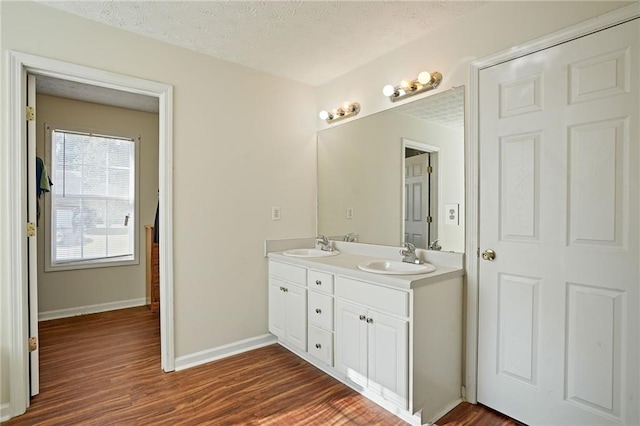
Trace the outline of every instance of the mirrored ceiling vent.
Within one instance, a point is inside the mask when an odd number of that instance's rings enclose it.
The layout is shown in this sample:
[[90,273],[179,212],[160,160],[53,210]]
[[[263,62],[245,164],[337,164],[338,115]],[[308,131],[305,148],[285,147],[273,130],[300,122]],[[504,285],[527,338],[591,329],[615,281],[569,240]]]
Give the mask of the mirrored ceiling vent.
[[419,73],[418,77],[413,80],[402,80],[398,86],[394,86],[390,84],[384,86],[382,93],[389,97],[390,101],[394,102],[398,100],[437,88],[440,84],[442,80],[442,76],[438,71],[431,73],[424,71]]

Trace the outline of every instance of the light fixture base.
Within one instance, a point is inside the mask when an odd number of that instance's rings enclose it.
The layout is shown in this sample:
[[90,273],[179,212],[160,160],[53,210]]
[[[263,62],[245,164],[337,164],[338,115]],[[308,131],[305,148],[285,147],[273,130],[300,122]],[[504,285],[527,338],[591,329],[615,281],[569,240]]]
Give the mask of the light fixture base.
[[436,71],[430,74],[432,78],[427,83],[423,84],[418,81],[418,79],[413,80],[405,85],[408,87],[396,86],[392,95],[388,96],[391,102],[395,102],[420,93],[435,89],[441,84],[443,77],[441,73]]

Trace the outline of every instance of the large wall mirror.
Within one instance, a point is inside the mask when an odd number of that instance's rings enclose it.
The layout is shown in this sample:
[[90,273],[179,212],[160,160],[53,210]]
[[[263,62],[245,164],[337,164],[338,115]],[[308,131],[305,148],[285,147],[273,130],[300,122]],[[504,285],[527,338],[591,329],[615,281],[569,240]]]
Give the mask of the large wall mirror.
[[413,243],[418,247],[458,252],[464,252],[464,87],[459,87],[436,94],[369,116],[318,132],[318,234],[332,236],[356,233],[360,242],[387,245],[399,245],[405,241]]

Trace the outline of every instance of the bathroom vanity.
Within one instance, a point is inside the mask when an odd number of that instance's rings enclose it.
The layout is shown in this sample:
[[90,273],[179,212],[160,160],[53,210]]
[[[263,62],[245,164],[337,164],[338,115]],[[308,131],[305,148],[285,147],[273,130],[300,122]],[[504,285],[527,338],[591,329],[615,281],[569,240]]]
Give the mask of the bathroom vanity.
[[336,243],[337,255],[320,257],[288,256],[280,252],[269,252],[269,331],[277,337],[280,344],[325,372],[338,379],[411,424],[422,424],[434,421],[461,401],[462,371],[462,322],[463,282],[462,255],[454,253],[432,253],[419,249],[419,256],[436,267],[435,271],[414,275],[405,273],[401,275],[362,271],[357,266],[385,259],[399,261],[398,248],[354,243]]

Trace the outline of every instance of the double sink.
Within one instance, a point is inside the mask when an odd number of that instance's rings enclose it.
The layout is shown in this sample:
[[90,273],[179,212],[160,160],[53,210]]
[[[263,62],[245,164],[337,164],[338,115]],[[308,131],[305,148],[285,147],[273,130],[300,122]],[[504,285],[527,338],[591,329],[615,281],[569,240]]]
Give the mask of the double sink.
[[[377,274],[398,275],[424,274],[432,272],[436,270],[435,266],[429,263],[415,264],[395,260],[381,259],[374,259],[361,262],[357,265],[358,269],[368,272]],[[339,250],[328,251],[312,248],[303,248],[299,249],[284,250],[283,255],[292,257],[307,258],[315,258],[335,256],[340,254]]]

